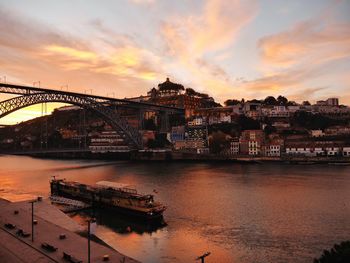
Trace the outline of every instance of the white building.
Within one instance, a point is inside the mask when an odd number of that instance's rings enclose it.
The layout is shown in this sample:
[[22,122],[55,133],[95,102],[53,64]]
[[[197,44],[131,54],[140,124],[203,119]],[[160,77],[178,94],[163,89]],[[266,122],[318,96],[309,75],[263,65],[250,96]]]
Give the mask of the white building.
[[238,155],[239,153],[239,141],[231,141],[230,146],[230,154],[233,155]]
[[205,123],[204,119],[200,117],[198,117],[194,118],[192,121],[188,121],[188,126],[200,126],[205,125]]
[[309,147],[286,147],[286,154],[291,155],[296,155],[311,156],[315,156],[315,152]]
[[327,156],[336,156],[340,155],[341,152],[339,147],[327,147],[326,150]]
[[348,157],[350,157],[350,147],[343,147],[342,154],[343,152],[343,156]]
[[272,144],[265,146],[265,156],[272,157],[280,157],[281,155],[281,146],[277,144]]
[[290,114],[288,109],[284,106],[274,106],[271,108],[267,108],[269,107],[262,108],[262,113],[264,116],[273,118],[274,117],[289,117]]
[[257,141],[250,140],[248,144],[248,154],[253,156],[260,155],[261,151],[261,146],[259,142]]
[[324,152],[323,148],[319,147],[315,147],[314,150],[315,155],[318,156],[322,156],[326,155],[325,150]]

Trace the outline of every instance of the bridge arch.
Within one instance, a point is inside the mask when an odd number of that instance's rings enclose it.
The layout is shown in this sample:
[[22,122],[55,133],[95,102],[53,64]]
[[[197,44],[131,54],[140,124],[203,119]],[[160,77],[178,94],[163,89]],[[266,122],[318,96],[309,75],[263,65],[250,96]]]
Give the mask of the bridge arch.
[[58,102],[71,104],[79,106],[85,108],[93,110],[95,112],[118,132],[122,131],[126,135],[127,139],[132,145],[138,149],[142,149],[142,140],[138,130],[130,126],[124,118],[120,116],[120,114],[115,111],[111,109],[106,105],[108,103],[110,106],[110,102],[106,101],[99,101],[93,98],[84,96],[80,96],[77,94],[46,92],[38,93],[27,95],[20,96],[16,97],[0,102],[0,119],[5,116],[20,109],[33,105],[43,103],[54,102]]

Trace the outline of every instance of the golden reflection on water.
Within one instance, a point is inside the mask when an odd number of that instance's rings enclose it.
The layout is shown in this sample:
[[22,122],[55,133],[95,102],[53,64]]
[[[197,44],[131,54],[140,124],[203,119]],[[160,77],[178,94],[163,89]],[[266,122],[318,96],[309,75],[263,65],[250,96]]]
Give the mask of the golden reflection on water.
[[[169,206],[164,216],[168,226],[153,231],[145,230],[115,215],[108,216],[107,220],[101,220],[97,232],[107,243],[121,252],[146,263],[169,262],[194,262],[195,257],[208,251],[212,252],[205,262],[298,262],[312,262],[312,258],[320,255],[323,249],[330,247],[336,242],[348,239],[350,211],[348,200],[350,193],[350,167],[321,166],[261,165],[254,165],[199,163],[152,163],[112,162],[72,160],[43,160],[26,157],[0,156],[0,197],[15,200],[28,199],[38,195],[45,196],[49,195],[49,179],[54,175],[70,180],[91,184],[103,180],[107,180],[135,185],[140,192],[151,193],[156,189],[156,198]],[[74,219],[84,224],[87,219],[82,215],[74,215]],[[131,231],[124,231],[128,225]]]

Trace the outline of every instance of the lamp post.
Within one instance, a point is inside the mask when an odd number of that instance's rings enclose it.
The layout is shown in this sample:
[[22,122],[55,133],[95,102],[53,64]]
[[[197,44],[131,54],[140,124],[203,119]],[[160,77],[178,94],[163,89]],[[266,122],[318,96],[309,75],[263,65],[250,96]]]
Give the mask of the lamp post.
[[88,220],[88,263],[90,263],[90,226],[91,220]]
[[94,234],[96,226],[96,220],[92,218],[87,221],[88,223],[88,263],[90,263],[90,251],[91,253],[90,244],[90,237],[91,233]]
[[32,210],[31,218],[32,234],[31,233],[32,242],[34,242],[34,204],[36,201],[35,200],[28,202],[31,203],[31,212]]
[[211,253],[212,252],[207,252],[202,255],[196,258],[196,260],[201,260],[201,263],[204,263],[205,261],[205,257],[209,256]]

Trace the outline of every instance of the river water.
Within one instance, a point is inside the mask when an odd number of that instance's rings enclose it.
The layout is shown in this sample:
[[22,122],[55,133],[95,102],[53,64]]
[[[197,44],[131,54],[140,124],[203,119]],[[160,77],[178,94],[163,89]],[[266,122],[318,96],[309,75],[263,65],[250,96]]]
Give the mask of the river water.
[[[208,251],[212,252],[205,262],[244,262],[312,262],[313,258],[321,255],[323,249],[330,248],[334,243],[350,239],[350,166],[320,165],[247,164],[221,163],[166,163],[107,162],[76,160],[72,161],[35,159],[30,157],[0,156],[0,197],[12,200],[24,200],[38,195],[49,196],[49,179],[54,175],[71,180],[91,184],[103,180],[125,183],[135,185],[140,192],[149,193],[156,189],[156,198],[169,206],[164,216],[167,226],[151,231],[113,215],[105,216],[97,228],[98,235],[120,252],[146,263],[169,262],[195,262],[196,257]],[[84,215],[75,215],[75,219],[84,222]],[[132,231],[124,231],[129,224]]]

